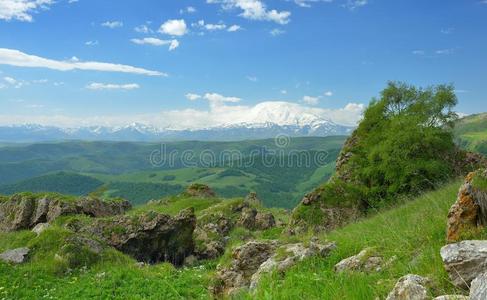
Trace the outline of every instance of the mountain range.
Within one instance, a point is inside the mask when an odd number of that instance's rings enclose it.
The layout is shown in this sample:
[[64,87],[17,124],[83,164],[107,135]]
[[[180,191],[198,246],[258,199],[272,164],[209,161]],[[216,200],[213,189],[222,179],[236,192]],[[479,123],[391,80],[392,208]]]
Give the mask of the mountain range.
[[65,127],[34,124],[0,125],[0,142],[33,142],[66,140],[111,141],[147,141],[170,140],[196,140],[233,141],[251,139],[260,139],[273,138],[279,135],[286,135],[290,137],[298,137],[315,136],[320,137],[340,135],[348,135],[352,131],[353,127],[336,123],[317,114],[296,110],[287,105],[283,107],[282,103],[269,103],[264,106],[257,105],[248,116],[243,117],[233,123],[225,123],[204,128],[177,128],[173,126],[169,126],[162,128],[147,124],[143,122],[129,124],[122,126],[77,126]]

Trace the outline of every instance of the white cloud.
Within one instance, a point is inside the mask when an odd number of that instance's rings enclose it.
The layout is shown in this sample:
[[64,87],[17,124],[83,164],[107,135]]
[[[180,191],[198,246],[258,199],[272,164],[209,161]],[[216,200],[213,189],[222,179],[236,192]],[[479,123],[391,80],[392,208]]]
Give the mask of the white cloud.
[[96,83],[92,83],[88,85],[87,84],[86,88],[92,90],[130,90],[139,89],[140,87],[139,85],[134,83],[128,84],[112,84]]
[[150,38],[136,39],[131,39],[132,42],[136,44],[143,45],[149,45],[158,46],[169,45],[169,49],[170,51],[174,50],[179,46],[179,42],[175,39],[171,40],[163,40],[156,38],[148,37]]
[[305,103],[309,105],[317,105],[319,102],[319,97],[305,96],[304,96],[302,100]]
[[240,16],[247,19],[253,20],[266,21],[270,21],[275,22],[282,25],[289,23],[290,21],[291,12],[287,11],[278,11],[274,9],[268,11],[266,4],[259,0],[207,0],[207,3],[212,4],[216,3],[221,5],[223,9],[228,10],[236,8],[242,10]]
[[189,93],[185,95],[186,98],[191,101],[194,101],[199,99],[203,97],[202,96],[197,94],[191,93]]
[[85,42],[85,45],[88,46],[95,46],[99,44],[100,43],[96,40],[92,40],[94,41],[89,41]]
[[123,22],[119,21],[107,21],[103,23],[102,22],[101,26],[106,27],[113,29],[123,27]]
[[255,76],[248,76],[246,77],[249,81],[256,82],[258,81],[258,78]]
[[323,94],[327,97],[329,97],[333,96],[333,92],[331,91],[327,91]]
[[9,86],[17,89],[22,87],[26,83],[22,81],[20,81],[8,76],[4,76],[6,77],[3,77],[3,81],[7,84],[3,84],[4,88],[8,87]]
[[334,1],[332,0],[294,0],[295,4],[296,4],[301,7],[309,8],[311,7],[311,3],[323,2],[330,3]]
[[32,13],[36,12],[40,9],[48,9],[48,6],[56,3],[52,0],[0,0],[0,19],[9,21],[12,20],[17,20],[25,22],[32,22],[33,20]]
[[140,25],[136,27],[135,26],[134,30],[139,33],[143,33],[145,34],[152,33],[152,30],[146,25]]
[[197,12],[197,9],[196,8],[192,6],[189,6],[185,8],[180,10],[180,14],[185,14],[185,13],[189,14],[193,14]]
[[436,54],[441,55],[450,55],[454,53],[455,51],[456,50],[451,48],[449,49],[442,49],[435,51]]
[[368,0],[347,0],[346,4],[343,6],[351,10],[355,10],[357,8],[362,7],[368,4]]
[[213,107],[220,106],[224,104],[225,103],[236,103],[241,101],[241,99],[237,97],[229,97],[216,93],[206,93],[203,98],[209,101],[210,105]]
[[269,33],[273,36],[278,36],[286,33],[284,32],[286,31],[276,28],[274,29],[272,29]]
[[449,35],[449,34],[453,33],[454,29],[455,28],[442,28],[440,32],[445,35]]
[[413,49],[412,54],[417,55],[425,55],[425,51],[423,50],[414,50]]
[[181,19],[182,20],[169,20],[164,23],[160,26],[159,32],[162,33],[174,36],[182,36],[186,34],[187,32],[187,26],[185,21]]
[[233,25],[229,27],[227,31],[230,32],[235,32],[241,30],[242,30],[241,26],[237,25]]
[[281,90],[280,93],[284,95],[286,95],[288,93],[287,90]]
[[2,48],[0,48],[0,64],[22,67],[37,68],[46,68],[60,71],[83,70],[110,72],[128,73],[152,76],[169,76],[165,73],[162,73],[157,71],[153,71],[127,65],[109,63],[88,61],[87,62],[63,61],[54,60],[27,54],[17,50]]

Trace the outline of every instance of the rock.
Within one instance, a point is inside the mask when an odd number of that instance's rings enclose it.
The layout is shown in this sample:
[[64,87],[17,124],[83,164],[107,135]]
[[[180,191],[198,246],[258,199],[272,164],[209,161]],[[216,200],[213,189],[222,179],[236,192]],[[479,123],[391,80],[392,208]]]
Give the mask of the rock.
[[298,262],[306,258],[319,255],[319,256],[324,257],[328,256],[332,250],[336,248],[336,243],[328,243],[324,245],[313,242],[311,242],[307,248],[303,243],[289,244],[281,246],[276,250],[274,255],[261,264],[258,270],[251,276],[250,289],[255,289],[260,281],[262,276],[275,270],[281,273],[283,273]]
[[440,296],[433,299],[435,300],[469,300],[469,297],[461,295],[444,295],[442,296]]
[[262,204],[262,202],[258,197],[256,192],[251,192],[246,196],[244,201],[249,204],[253,206],[261,206]]
[[29,255],[30,249],[28,248],[16,248],[18,249],[9,250],[4,252],[0,254],[0,260],[1,260],[8,263],[20,264],[26,261],[27,257],[28,253]]
[[276,222],[274,217],[272,213],[267,212],[267,213],[258,212],[256,216],[255,217],[255,228],[259,230],[266,230],[272,228],[276,226]]
[[260,265],[268,259],[274,252],[277,246],[277,241],[251,241],[235,249],[232,253],[232,260],[229,266],[227,267],[218,266],[215,282],[210,288],[214,295],[230,295],[243,288],[247,288],[249,287],[252,275],[259,269]]
[[272,213],[264,212],[258,212],[256,208],[250,207],[243,207],[240,217],[237,222],[238,225],[251,230],[265,230],[276,226],[274,217]]
[[194,253],[198,259],[214,259],[220,257],[224,253],[226,241],[225,242],[224,237],[218,229],[218,225],[211,223],[203,226],[197,226],[193,233],[195,245]]
[[81,229],[81,232],[94,235],[116,249],[133,257],[139,261],[149,263],[156,263],[162,261],[170,262],[178,266],[182,264],[185,258],[193,253],[194,245],[193,234],[196,224],[196,219],[193,209],[189,208],[182,211],[175,217],[154,212],[150,212],[134,216],[121,216],[109,218],[97,219],[91,224]]
[[254,229],[255,227],[255,218],[257,214],[257,210],[255,208],[251,207],[246,207],[242,209],[241,215],[237,222],[238,225],[246,228],[250,230]]
[[48,223],[38,223],[31,231],[39,235],[48,228],[49,228],[50,224]]
[[476,173],[470,173],[467,177],[464,184],[460,189],[457,200],[450,209],[448,214],[447,233],[447,240],[450,242],[458,241],[463,234],[477,228],[477,220],[479,211],[479,207],[476,203],[474,197],[473,188],[471,182]]
[[321,244],[311,241],[307,247],[304,243],[289,244],[278,246],[277,241],[269,241],[261,242],[251,241],[235,249],[232,255],[232,263],[227,267],[218,266],[217,271],[216,283],[210,288],[214,294],[228,296],[241,289],[248,288],[255,289],[263,275],[275,270],[281,273],[283,273],[298,262],[310,256],[319,255],[325,257],[337,246],[333,243]]
[[487,273],[483,273],[475,278],[471,283],[470,292],[470,300],[483,300],[487,299]]
[[216,197],[216,195],[214,191],[208,186],[203,184],[198,184],[196,183],[189,186],[184,193],[184,195],[191,197],[206,198],[211,198]]
[[371,248],[366,248],[356,255],[345,259],[336,264],[334,267],[335,272],[354,271],[370,273],[371,272],[377,272],[381,271],[383,263],[383,258],[375,254],[375,250]]
[[440,252],[445,268],[448,273],[451,280],[455,286],[463,288],[468,288],[468,286],[473,279],[482,274],[487,270],[487,241],[473,240],[471,241],[464,241],[457,243],[447,245],[441,248]]
[[428,296],[428,292],[425,286],[429,283],[429,280],[420,276],[416,275],[409,274],[399,279],[395,286],[388,296],[386,300],[425,300],[432,299]]
[[105,201],[93,198],[82,198],[73,200],[57,199],[60,197],[50,196],[40,196],[28,194],[17,194],[0,203],[0,231],[6,232],[34,228],[37,224],[51,222],[60,216],[78,214],[83,214],[95,217],[104,217],[122,214],[131,207],[129,201]]

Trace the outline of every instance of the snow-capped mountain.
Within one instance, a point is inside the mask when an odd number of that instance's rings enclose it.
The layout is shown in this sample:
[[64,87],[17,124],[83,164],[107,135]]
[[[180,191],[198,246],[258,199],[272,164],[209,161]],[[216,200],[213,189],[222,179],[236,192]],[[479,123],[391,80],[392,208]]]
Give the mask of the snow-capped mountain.
[[353,128],[328,122],[307,124],[305,125],[280,125],[273,123],[253,123],[255,124],[244,123],[218,126],[200,129],[194,129],[174,130],[160,129],[147,125],[133,124],[121,127],[92,127],[64,128],[31,124],[10,126],[0,126],[0,142],[30,142],[49,141],[72,140],[84,140],[133,141],[183,140],[237,140],[254,139],[273,138],[279,135],[287,135],[291,137],[312,136],[348,135]]
[[121,141],[146,141],[171,140],[236,140],[273,138],[279,135],[287,135],[291,137],[312,136],[348,135],[354,127],[335,123],[310,110],[303,110],[299,105],[286,102],[263,102],[253,107],[247,114],[239,116],[232,115],[231,120],[221,120],[221,124],[202,128],[180,128],[169,125],[162,128],[142,123],[133,123],[122,126],[84,126],[64,128],[53,126],[45,126],[34,124],[0,126],[0,142],[26,142],[72,140],[98,140]]

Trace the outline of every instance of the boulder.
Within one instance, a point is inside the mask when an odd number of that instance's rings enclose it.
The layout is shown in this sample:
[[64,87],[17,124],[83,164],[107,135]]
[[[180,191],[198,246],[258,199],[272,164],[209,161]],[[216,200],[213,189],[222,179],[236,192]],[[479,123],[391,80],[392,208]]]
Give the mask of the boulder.
[[444,295],[442,296],[440,296],[433,299],[435,300],[469,300],[469,297],[461,295]]
[[251,241],[235,249],[232,254],[232,260],[229,266],[224,267],[218,266],[215,282],[211,289],[215,295],[229,296],[239,290],[248,288],[255,289],[263,275],[275,270],[281,273],[283,273],[298,262],[306,258],[318,255],[324,257],[328,256],[331,251],[337,246],[333,243],[320,244],[311,240],[308,246],[302,243],[288,244],[279,246],[277,241]]
[[31,231],[39,235],[48,228],[49,228],[50,224],[48,223],[38,223]]
[[203,184],[201,184],[196,183],[189,186],[184,193],[185,196],[201,198],[211,198],[216,197],[216,196],[215,192],[208,186]]
[[487,273],[483,273],[475,278],[471,283],[470,292],[470,300],[483,300],[487,299]]
[[345,259],[336,264],[334,267],[335,272],[354,271],[370,273],[371,272],[377,272],[381,271],[384,262],[382,257],[376,254],[374,249],[370,248],[366,248],[356,255]]
[[272,213],[266,212],[258,212],[256,216],[255,217],[255,228],[259,230],[264,230],[272,228],[276,226],[276,222],[274,217]]
[[185,258],[193,253],[194,245],[193,234],[196,224],[196,219],[193,209],[189,208],[182,211],[176,216],[172,217],[168,215],[151,212],[133,216],[119,216],[110,218],[96,219],[89,225],[81,229],[81,232],[88,233],[97,237],[116,249],[133,257],[139,261],[149,263],[156,263],[162,261],[170,262],[178,266],[183,264]]
[[336,243],[319,244],[314,242],[310,242],[309,246],[305,246],[303,243],[289,244],[279,247],[271,257],[261,264],[257,271],[251,276],[250,289],[255,289],[258,285],[263,275],[275,271],[283,273],[300,261],[311,256],[316,256],[327,257],[336,247]]
[[251,230],[265,230],[270,228],[275,227],[276,223],[273,214],[268,212],[258,212],[256,208],[250,207],[243,207],[240,217],[237,222],[238,225]]
[[27,248],[16,248],[18,249],[9,250],[4,252],[0,254],[0,260],[1,260],[8,263],[20,264],[26,261],[28,255],[31,249]]
[[110,201],[105,201],[94,198],[82,198],[74,200],[59,199],[59,197],[49,196],[40,196],[28,194],[17,194],[0,203],[0,231],[8,232],[13,231],[33,228],[38,224],[51,222],[60,216],[76,214],[83,214],[95,217],[104,217],[122,214],[131,207],[129,202],[124,200]]
[[393,289],[389,294],[386,300],[428,300],[432,298],[428,296],[428,292],[425,286],[429,283],[429,280],[423,277],[416,275],[409,274],[400,278]]
[[251,241],[233,250],[232,255],[232,260],[229,266],[224,267],[220,265],[217,268],[217,273],[213,284],[210,289],[214,295],[230,295],[243,288],[248,288],[250,284],[252,276],[259,268],[274,252],[277,246],[277,241]]
[[451,280],[455,286],[466,289],[473,279],[484,273],[487,269],[487,241],[473,240],[471,241],[464,241],[457,243],[447,245],[441,248],[440,252],[445,268],[448,273]]
[[472,233],[477,231],[480,226],[487,226],[487,191],[475,186],[474,181],[476,179],[486,178],[486,173],[478,171],[479,172],[470,173],[466,178],[464,183],[460,189],[458,195],[457,200],[450,209],[448,214],[447,233],[447,240],[450,242],[455,242]]
[[203,226],[199,226],[199,225],[195,228],[193,236],[194,236],[195,247],[194,252],[195,256],[199,259],[214,259],[220,257],[224,253],[225,249],[225,240],[224,236],[220,231],[217,225],[213,223],[210,223]]

